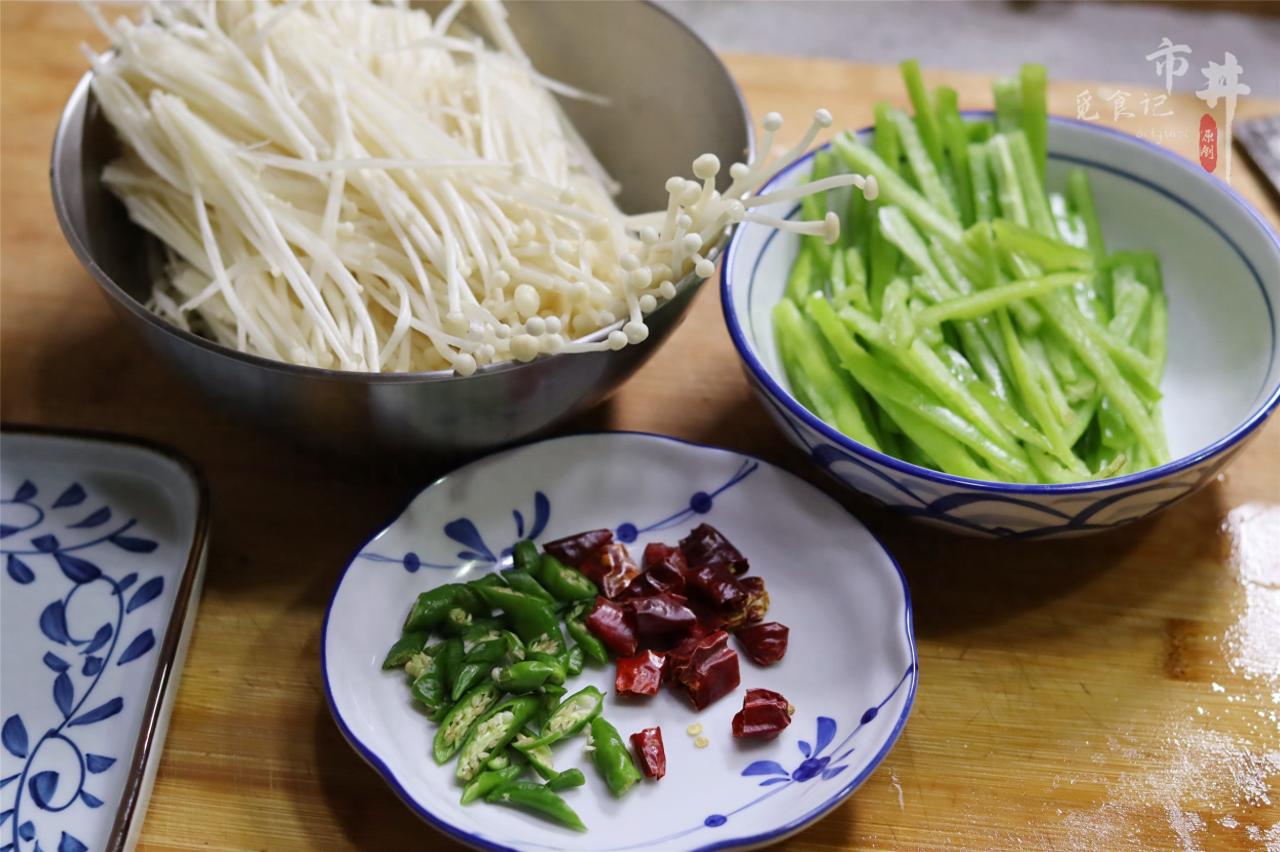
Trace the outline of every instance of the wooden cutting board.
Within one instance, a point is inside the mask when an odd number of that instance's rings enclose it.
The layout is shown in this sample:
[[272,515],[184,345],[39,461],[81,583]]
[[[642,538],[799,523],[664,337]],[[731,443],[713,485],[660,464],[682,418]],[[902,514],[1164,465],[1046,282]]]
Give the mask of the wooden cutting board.
[[[913,715],[897,748],[849,802],[784,845],[793,850],[848,848],[1275,848],[1280,842],[1280,428],[1272,422],[1217,483],[1160,517],[1105,536],[1064,543],[996,543],[965,540],[917,527],[856,502],[850,504],[899,557],[913,589],[922,683]],[[290,849],[452,848],[408,811],[342,740],[326,709],[319,682],[318,647],[324,605],[347,556],[427,481],[432,471],[356,469],[298,453],[246,430],[201,402],[117,322],[61,238],[47,194],[47,157],[58,112],[84,67],[77,43],[101,41],[71,4],[0,4],[3,65],[0,415],[7,421],[114,430],[169,443],[193,458],[211,482],[214,512],[209,576],[142,840],[143,848]],[[707,286],[682,330],[618,395],[565,430],[620,428],[656,431],[757,453],[805,475],[813,475],[752,399],[722,325],[715,287]],[[727,59],[756,115],[775,108],[788,116],[787,134],[797,135],[814,107],[827,106],[842,127],[868,124],[875,99],[903,100],[896,69],[787,58],[733,55]],[[1192,155],[1202,105],[1192,97],[1170,98],[1171,118],[1143,117],[1137,87],[1058,82],[1050,89],[1053,111],[1075,116],[1077,93],[1089,89],[1100,108],[1108,91],[1123,87],[1134,116],[1106,122]],[[989,77],[931,71],[930,82],[954,85],[964,107],[987,107]],[[1239,157],[1232,182],[1275,223],[1277,210]],[[1280,111],[1280,104],[1244,100],[1238,115]]]

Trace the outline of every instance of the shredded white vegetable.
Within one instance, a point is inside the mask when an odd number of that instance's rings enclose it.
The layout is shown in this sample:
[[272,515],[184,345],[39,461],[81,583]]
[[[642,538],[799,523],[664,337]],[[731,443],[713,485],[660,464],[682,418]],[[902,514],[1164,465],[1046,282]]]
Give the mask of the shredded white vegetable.
[[[137,223],[164,242],[171,258],[148,306],[174,324],[243,351],[300,365],[361,371],[424,371],[450,369],[467,376],[483,365],[556,353],[618,349],[647,339],[645,316],[675,295],[677,282],[690,272],[708,278],[715,268],[708,254],[726,227],[747,219],[835,240],[839,219],[790,223],[749,211],[759,202],[796,198],[802,190],[749,198],[770,173],[800,157],[832,117],[821,109],[802,143],[772,162],[768,155],[781,118],[766,116],[764,149],[754,163],[731,166],[732,186],[723,196],[714,189],[721,163],[709,153],[693,161],[694,180],[672,177],[666,210],[626,217],[611,200],[617,187],[572,127],[555,96],[600,99],[537,74],[507,24],[502,6],[489,0],[474,3],[486,39],[455,24],[462,3],[452,3],[434,20],[423,11],[359,0],[275,3],[253,2],[167,2],[148,5],[138,21],[96,19],[115,51],[90,55],[95,96],[124,142],[125,154],[104,171],[104,179]],[[874,181],[846,174],[808,186],[807,192],[851,184],[874,196]]]

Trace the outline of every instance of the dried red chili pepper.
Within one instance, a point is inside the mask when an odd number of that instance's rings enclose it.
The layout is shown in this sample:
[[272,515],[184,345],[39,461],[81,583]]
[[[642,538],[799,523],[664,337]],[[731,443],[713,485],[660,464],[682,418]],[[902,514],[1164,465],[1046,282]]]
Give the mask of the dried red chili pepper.
[[637,634],[643,641],[666,640],[686,634],[698,623],[697,615],[687,605],[687,600],[682,596],[664,593],[647,596],[632,598],[625,603],[632,614]]
[[741,683],[738,654],[727,645],[728,634],[723,631],[717,631],[694,641],[687,655],[674,656],[668,653],[668,666],[672,668],[672,681],[683,688],[695,708],[700,710],[732,691]]
[[781,694],[765,689],[753,688],[747,690],[744,697],[743,708],[733,717],[732,724],[733,736],[739,738],[757,738],[772,739],[791,723],[790,703]]
[[627,596],[643,596],[665,592],[684,594],[688,567],[683,553],[677,548],[660,543],[652,543],[646,546],[643,557],[644,572],[633,581],[627,592]]
[[640,573],[640,569],[633,560],[625,544],[618,542],[610,542],[590,555],[579,567],[582,573],[595,582],[601,589],[606,598],[617,599]]
[[725,612],[741,612],[745,610],[748,595],[746,590],[728,569],[722,566],[702,566],[691,570],[687,578],[689,591],[697,596],[718,610]]
[[629,619],[628,613],[619,605],[602,597],[597,597],[594,609],[587,618],[585,623],[589,630],[616,654],[626,657],[632,656],[637,652],[638,641],[634,628]]
[[659,692],[666,660],[664,656],[648,649],[634,656],[619,658],[617,662],[617,672],[615,680],[615,692],[620,695],[637,695],[652,696]]
[[725,626],[730,629],[762,620],[768,610],[770,603],[769,595],[765,589],[764,580],[760,577],[744,577],[738,581],[744,593],[744,598],[734,604],[732,611],[726,614],[725,621]]
[[630,740],[638,758],[642,770],[645,776],[654,780],[661,779],[666,774],[666,763],[665,752],[660,727],[651,727],[630,735]]
[[545,543],[542,548],[564,563],[573,567],[579,567],[590,556],[613,541],[613,533],[607,529],[598,529],[580,533]]
[[789,635],[789,628],[778,622],[768,622],[744,626],[735,631],[736,636],[748,657],[759,665],[770,665],[782,659],[786,653]]
[[691,567],[720,566],[735,574],[746,574],[749,569],[748,560],[715,528],[707,524],[702,524],[697,527],[685,538],[680,541],[680,547]]

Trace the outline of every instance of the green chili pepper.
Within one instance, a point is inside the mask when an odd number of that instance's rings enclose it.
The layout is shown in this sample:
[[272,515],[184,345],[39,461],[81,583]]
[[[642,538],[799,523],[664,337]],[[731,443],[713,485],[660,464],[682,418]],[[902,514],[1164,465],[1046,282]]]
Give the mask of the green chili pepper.
[[520,592],[513,589],[491,586],[478,589],[479,593],[486,603],[503,611],[509,619],[512,628],[519,638],[526,643],[545,635],[559,634],[560,622],[554,610],[547,601]]
[[506,699],[488,711],[469,732],[460,750],[455,774],[458,780],[465,783],[471,780],[492,755],[504,749],[537,710],[538,700],[530,696],[520,696]]
[[516,634],[508,630],[502,630],[498,632],[505,642],[506,646],[506,654],[516,661],[523,660],[526,655],[526,649],[524,644]]
[[382,669],[390,669],[402,667],[415,654],[424,650],[430,638],[430,632],[425,630],[406,631],[390,648],[382,664]]
[[455,636],[460,637],[475,627],[474,621],[475,617],[468,611],[460,607],[454,607],[449,610],[438,625],[436,629],[446,636]]
[[568,676],[575,677],[581,673],[585,665],[585,654],[581,645],[575,645],[565,654],[565,668]]
[[440,667],[432,659],[430,664],[413,682],[410,689],[412,697],[423,705],[430,717],[434,718],[449,706],[448,696],[446,696]]
[[555,603],[556,599],[531,573],[520,570],[508,570],[501,573],[503,577],[512,589],[549,603]]
[[550,631],[527,643],[526,649],[530,656],[534,654],[542,654],[558,658],[565,650],[565,644],[562,632],[557,624],[554,630]]
[[498,703],[502,693],[493,683],[482,683],[463,696],[445,715],[436,733],[433,745],[433,757],[438,764],[444,764],[456,754],[476,722]]
[[604,696],[595,686],[588,686],[566,699],[552,712],[534,745],[549,745],[557,741],[574,736],[600,714],[603,704]]
[[608,663],[608,654],[607,650],[601,641],[593,635],[582,621],[571,617],[566,619],[565,625],[569,634],[582,650],[586,658],[594,663],[603,664]]
[[482,682],[488,674],[491,667],[488,663],[471,662],[464,664],[460,667],[451,687],[450,699],[455,702],[460,700],[462,696],[476,684]]
[[419,594],[405,622],[404,630],[409,631],[430,630],[440,624],[451,609],[459,608],[475,616],[488,614],[484,605],[472,588],[462,584],[446,584]]
[[490,573],[482,577],[472,580],[467,583],[473,590],[479,587],[488,586],[495,586],[504,587],[506,584],[502,577],[497,573]]
[[564,684],[567,673],[567,669],[564,652],[553,654],[537,651],[530,651],[526,660],[542,662],[556,669],[546,683],[555,685]]
[[555,769],[552,751],[549,745],[537,746],[533,745],[535,738],[526,731],[518,735],[513,742],[515,749],[525,757],[529,763],[540,776],[548,780],[555,778],[558,774]]
[[598,715],[590,722],[590,736],[593,747],[592,755],[597,768],[615,798],[620,798],[636,783],[643,777],[634,762],[630,750],[617,731],[604,717]]
[[579,817],[558,794],[544,786],[535,782],[515,780],[507,782],[486,795],[486,802],[514,805],[538,814],[567,827],[586,832],[586,828]]
[[497,754],[490,758],[485,764],[486,770],[500,770],[508,768],[511,762],[508,750]]
[[485,637],[469,645],[464,639],[465,663],[483,663],[491,666],[505,656],[508,652],[509,642],[503,635],[495,631],[490,631]]
[[536,574],[536,570],[539,563],[540,554],[537,546],[532,540],[523,540],[516,543],[513,548],[513,559],[516,569],[532,574]]
[[486,795],[503,784],[516,779],[523,771],[523,766],[509,766],[502,769],[483,772],[479,774],[464,788],[461,798],[461,804],[468,804]]
[[447,693],[451,693],[458,674],[464,662],[464,644],[460,638],[455,637],[446,641],[437,660],[441,668],[444,687]]
[[533,721],[536,727],[540,730],[558,706],[567,690],[563,686],[549,683],[542,686],[541,705]]
[[519,693],[531,692],[549,681],[562,683],[564,679],[564,669],[556,662],[534,659],[530,659],[510,665],[500,670],[494,678],[500,688],[508,692]]
[[570,768],[557,774],[555,777],[547,780],[545,786],[549,789],[558,791],[559,790],[582,786],[585,782],[585,777],[581,770],[574,768]]
[[535,575],[542,585],[557,599],[563,601],[575,601],[593,599],[600,593],[596,584],[582,573],[567,566],[550,554],[543,554],[539,562]]

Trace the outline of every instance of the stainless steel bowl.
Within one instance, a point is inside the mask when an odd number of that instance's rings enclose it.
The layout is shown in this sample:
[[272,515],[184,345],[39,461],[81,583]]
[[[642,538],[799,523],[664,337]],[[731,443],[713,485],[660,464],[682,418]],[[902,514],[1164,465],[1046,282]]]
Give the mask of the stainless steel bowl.
[[[123,207],[99,180],[104,166],[120,152],[117,137],[94,101],[87,73],[70,97],[55,135],[51,171],[54,206],[66,238],[120,315],[143,336],[160,361],[170,364],[215,402],[262,427],[323,448],[348,452],[447,454],[473,452],[518,441],[602,400],[645,362],[680,323],[700,283],[691,277],[679,283],[677,296],[646,318],[651,334],[644,343],[609,352],[543,356],[526,364],[493,365],[463,379],[445,371],[371,374],[295,366],[242,353],[172,326],[143,307],[155,279],[156,241],[129,220]],[[664,183],[672,174],[688,175],[693,158],[710,150],[726,164],[741,159],[750,147],[751,124],[739,91],[718,58],[700,39],[665,11],[647,2],[579,2],[550,0],[508,4],[511,25],[540,72],[612,99],[608,108],[567,101],[566,109],[600,160],[622,184],[621,208],[632,213],[665,205]]]

